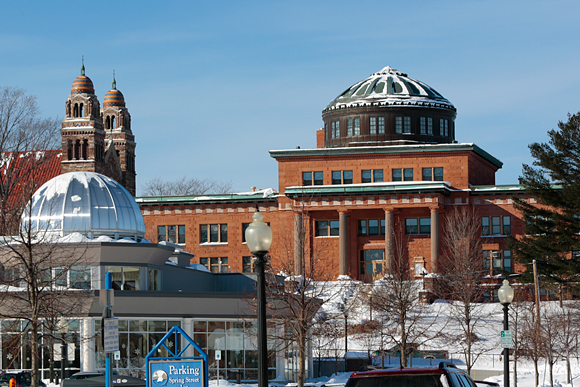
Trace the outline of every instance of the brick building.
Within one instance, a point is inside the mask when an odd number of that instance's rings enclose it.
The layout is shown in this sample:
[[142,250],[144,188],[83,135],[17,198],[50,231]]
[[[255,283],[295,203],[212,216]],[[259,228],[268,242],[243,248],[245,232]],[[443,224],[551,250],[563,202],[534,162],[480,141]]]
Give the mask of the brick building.
[[152,241],[165,240],[181,244],[186,251],[194,254],[193,263],[200,263],[213,271],[252,272],[251,256],[244,242],[243,232],[255,210],[260,210],[273,229],[274,241],[271,251],[272,266],[276,267],[288,252],[297,261],[304,259],[301,250],[281,241],[299,234],[299,227],[305,227],[307,252],[322,246],[328,268],[335,276],[346,275],[368,282],[380,277],[393,258],[394,242],[401,243],[417,276],[437,272],[437,264],[441,251],[441,239],[445,215],[458,206],[475,205],[481,218],[485,267],[491,272],[517,270],[505,244],[506,234],[522,234],[523,225],[512,205],[512,195],[526,195],[520,186],[495,186],[495,173],[503,164],[476,144],[455,142],[455,107],[433,88],[389,67],[385,68],[349,88],[330,103],[322,112],[324,127],[316,131],[317,149],[271,150],[270,155],[278,161],[278,192],[268,190],[239,194],[203,196],[138,198],[146,226],[146,238]]

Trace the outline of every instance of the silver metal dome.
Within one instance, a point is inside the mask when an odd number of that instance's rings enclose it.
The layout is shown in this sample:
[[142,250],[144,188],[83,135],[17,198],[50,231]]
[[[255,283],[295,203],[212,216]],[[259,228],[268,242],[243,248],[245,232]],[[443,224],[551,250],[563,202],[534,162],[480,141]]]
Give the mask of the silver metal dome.
[[453,105],[433,88],[420,81],[410,78],[404,73],[388,66],[373,74],[366,79],[359,82],[349,88],[332,101],[330,103],[325,110],[356,106],[387,105],[413,105],[429,107],[440,107],[455,110]]
[[30,221],[33,232],[49,232],[59,234],[63,236],[77,232],[85,235],[90,238],[106,236],[116,239],[127,237],[136,240],[143,239],[145,232],[144,221],[140,210],[134,199],[128,191],[113,179],[96,173],[84,172],[71,172],[56,177],[47,182],[36,191],[32,199],[30,215],[25,211],[22,216],[23,227]]

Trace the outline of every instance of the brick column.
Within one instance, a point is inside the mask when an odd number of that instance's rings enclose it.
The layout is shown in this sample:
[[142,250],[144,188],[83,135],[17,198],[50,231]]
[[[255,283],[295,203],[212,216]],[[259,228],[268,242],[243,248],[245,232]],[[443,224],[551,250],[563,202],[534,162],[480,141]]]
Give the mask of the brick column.
[[439,212],[438,208],[431,208],[431,270],[432,273],[437,273],[438,271],[439,248],[440,243],[439,226]]
[[302,213],[295,213],[294,216],[294,271],[295,275],[303,275],[304,261],[304,249],[306,241],[306,236],[304,235],[303,224],[303,217]]
[[392,264],[394,259],[394,223],[394,216],[393,209],[387,208],[385,211],[385,253],[386,271],[389,272],[393,266]]
[[339,210],[339,275],[348,275],[349,271],[348,256],[348,237],[347,214],[347,210]]

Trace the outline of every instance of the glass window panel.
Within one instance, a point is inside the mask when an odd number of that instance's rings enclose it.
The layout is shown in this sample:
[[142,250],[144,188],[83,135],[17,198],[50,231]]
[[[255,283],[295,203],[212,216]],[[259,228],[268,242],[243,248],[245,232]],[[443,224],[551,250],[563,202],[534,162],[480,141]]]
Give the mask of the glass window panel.
[[158,226],[158,242],[166,241],[166,227],[164,226]]
[[354,135],[360,135],[360,117],[359,119],[358,117],[354,119]]
[[176,238],[176,226],[167,226],[167,231],[168,242],[175,243],[176,243],[177,239]]
[[194,332],[207,332],[207,321],[194,321],[193,324]]
[[395,117],[395,133],[400,134],[404,131],[403,130],[402,117]]
[[353,134],[353,119],[347,119],[347,136],[352,136]]
[[129,360],[131,368],[141,368],[145,366],[145,356],[147,355],[148,351],[146,338],[146,334],[138,333],[129,333]]
[[428,135],[432,135],[433,133],[433,119],[429,117],[427,119],[427,133]]
[[145,320],[128,320],[129,324],[129,331],[134,332],[146,332],[147,330],[147,321]]
[[148,323],[148,331],[151,332],[167,332],[167,322],[163,320],[149,320]]
[[369,235],[379,235],[379,223],[378,219],[370,219],[368,220],[369,228]]
[[434,173],[434,181],[442,181],[444,180],[443,175],[443,168],[441,167],[437,167],[433,169]]
[[219,225],[217,224],[211,224],[210,227],[210,242],[213,243],[219,242]]
[[225,322],[223,321],[209,321],[208,326],[208,332],[213,333],[224,332],[225,330]]
[[124,283],[123,290],[140,290],[140,267],[124,267],[123,269]]
[[304,186],[308,186],[312,185],[312,172],[303,172],[302,175],[302,181],[303,179],[302,185]]
[[500,219],[502,219],[498,216],[493,216],[492,219],[492,234],[495,235],[501,234],[501,228]]
[[376,169],[378,170],[373,170],[373,176],[374,182],[383,182],[383,170],[381,169]]
[[381,235],[385,235],[385,220],[386,219],[382,218],[380,220],[380,233]]
[[431,220],[430,218],[420,218],[419,223],[420,221],[420,228],[419,232],[422,234],[430,234],[430,230]]
[[329,235],[328,228],[328,221],[316,221],[316,236],[327,236]]
[[[128,321],[126,320],[119,320],[119,330],[122,331],[128,331]],[[95,321],[98,322],[100,324],[100,321]],[[98,326],[100,327],[100,325]]]
[[121,290],[123,285],[123,272],[122,267],[118,266],[107,266],[106,268],[106,272],[110,272],[112,275],[112,288],[115,290]]
[[344,171],[343,173],[344,177],[343,175],[344,180],[343,184],[352,184],[353,182],[353,171]]
[[426,133],[426,117],[420,117],[420,134],[425,135]]
[[57,268],[55,269],[54,270],[54,280],[55,286],[63,287],[67,287],[68,285],[68,271],[62,268]]
[[332,184],[342,184],[342,179],[341,181],[342,175],[341,171],[332,171]]
[[413,169],[411,168],[405,168],[404,171],[404,181],[413,181]]
[[407,218],[405,220],[406,234],[417,234],[418,232],[418,220],[415,218]]
[[383,117],[378,117],[378,133],[380,134],[384,134],[385,132],[385,118]]
[[185,243],[185,225],[179,225],[178,228],[178,243],[183,244]]
[[200,243],[206,243],[209,241],[208,238],[208,225],[201,225],[200,228]]
[[76,266],[71,268],[70,273],[70,287],[76,289],[91,289],[91,269],[88,267],[80,267]]
[[339,221],[337,220],[332,220],[328,223],[330,223],[330,235],[333,236],[338,236],[339,234]]
[[370,134],[376,134],[377,132],[377,124],[376,117],[370,117],[369,122],[369,130]]
[[227,241],[228,243],[228,229],[227,224],[221,224],[220,227],[220,242],[226,243]]
[[368,183],[372,182],[372,171],[370,170],[362,170],[361,175],[361,179],[362,183]]
[[511,220],[510,216],[503,216],[503,230],[502,234],[506,235],[510,235],[511,233]]
[[404,133],[407,134],[411,133],[411,121],[410,117],[404,117]]
[[490,235],[490,230],[489,217],[482,217],[482,235],[487,236],[485,235]]
[[392,172],[392,181],[402,181],[402,169],[393,169]]
[[359,220],[359,227],[358,231],[359,235],[366,235],[367,233],[367,224],[366,220],[362,219],[363,220]]
[[422,180],[425,181],[432,181],[432,169],[430,168],[422,168]]
[[314,185],[323,185],[323,172],[321,171],[316,171],[318,172],[314,172]]

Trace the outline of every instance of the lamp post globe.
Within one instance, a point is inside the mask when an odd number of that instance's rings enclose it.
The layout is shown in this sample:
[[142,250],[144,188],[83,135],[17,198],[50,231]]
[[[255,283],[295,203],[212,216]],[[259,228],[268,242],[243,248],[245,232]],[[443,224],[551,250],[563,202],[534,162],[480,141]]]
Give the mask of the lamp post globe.
[[498,298],[501,304],[503,305],[508,304],[509,306],[513,300],[514,296],[514,292],[513,288],[509,285],[509,281],[507,280],[503,280],[503,285],[499,288],[498,293]]
[[246,242],[251,252],[256,258],[254,266],[255,266],[257,279],[257,298],[258,302],[257,309],[258,331],[257,330],[258,342],[258,387],[268,387],[268,363],[267,340],[266,315],[265,267],[266,262],[265,258],[272,243],[272,231],[268,224],[263,221],[263,215],[258,211],[253,214],[253,220],[247,228],[245,232]]

